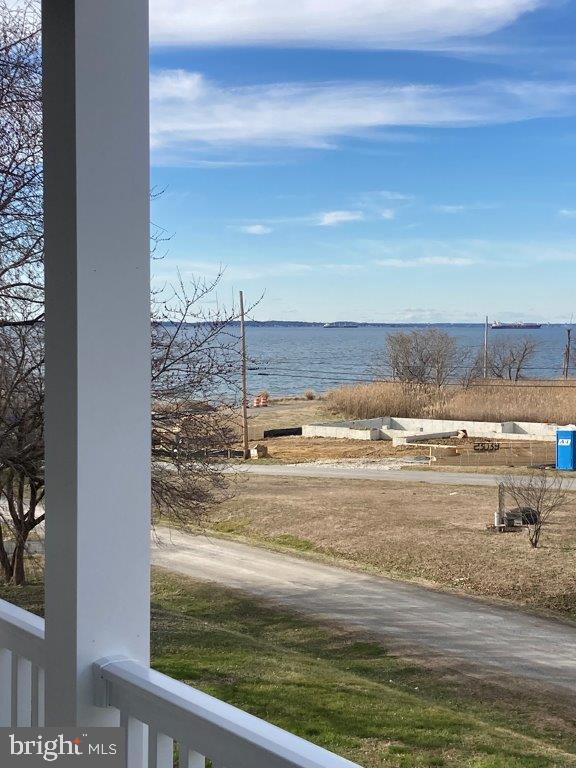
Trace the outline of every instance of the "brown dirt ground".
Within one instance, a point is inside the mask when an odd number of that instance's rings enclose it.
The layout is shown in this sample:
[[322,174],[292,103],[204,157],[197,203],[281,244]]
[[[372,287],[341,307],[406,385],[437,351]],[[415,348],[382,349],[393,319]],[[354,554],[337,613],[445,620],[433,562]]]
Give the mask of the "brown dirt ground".
[[487,597],[503,599],[576,616],[576,498],[545,530],[541,549],[532,550],[524,533],[494,534],[486,531],[486,524],[492,522],[497,500],[496,488],[445,486],[374,481],[313,479],[253,476],[240,483],[235,497],[217,508],[212,514],[210,524],[215,530],[275,544],[286,544],[302,551],[321,552],[370,570]]
[[275,428],[286,428],[300,426],[318,421],[338,419],[327,411],[324,402],[317,399],[313,401],[293,399],[287,399],[278,401],[272,401],[268,407],[262,408],[250,407],[248,412],[249,422],[249,433],[252,440],[261,439],[264,430]]
[[[431,447],[427,442],[416,446],[394,447],[390,441],[359,441],[342,439],[322,438],[283,437],[261,440],[268,448],[270,459],[287,463],[296,463],[336,459],[355,459],[378,460],[390,458],[401,458],[415,456],[429,456]],[[432,441],[432,453],[435,459],[431,467],[436,469],[461,467],[473,471],[478,468],[495,467],[524,466],[548,463],[554,460],[555,445],[551,443],[501,443],[500,451],[480,453],[474,450],[474,444],[480,442],[490,442],[467,439],[462,440],[453,439],[442,441]],[[443,445],[456,447],[457,455],[451,456],[444,450],[433,445]]]
[[268,448],[270,458],[276,460],[287,463],[299,463],[319,460],[340,459],[360,459],[377,460],[387,458],[401,458],[405,456],[428,456],[429,451],[428,447],[416,448],[408,447],[394,448],[391,442],[385,441],[361,441],[325,438],[284,437],[269,439],[262,441]]

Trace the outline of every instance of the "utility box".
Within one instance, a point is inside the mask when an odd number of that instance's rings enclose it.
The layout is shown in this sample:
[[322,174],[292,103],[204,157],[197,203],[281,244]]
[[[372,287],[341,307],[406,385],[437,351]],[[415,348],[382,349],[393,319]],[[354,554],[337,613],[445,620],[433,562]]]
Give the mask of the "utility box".
[[576,471],[576,427],[570,426],[557,431],[556,469],[561,470]]

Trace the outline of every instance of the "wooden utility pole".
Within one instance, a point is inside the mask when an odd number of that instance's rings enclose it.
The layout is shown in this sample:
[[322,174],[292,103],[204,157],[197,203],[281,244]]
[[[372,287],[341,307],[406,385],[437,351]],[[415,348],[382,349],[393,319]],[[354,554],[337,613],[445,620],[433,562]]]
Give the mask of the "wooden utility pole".
[[483,373],[484,380],[488,378],[488,347],[489,319],[486,315],[485,325],[484,346]]
[[567,332],[567,344],[564,357],[564,378],[567,379],[569,378],[569,374],[571,358],[571,337],[572,329],[568,327]]
[[243,291],[240,291],[240,312],[241,334],[242,375],[242,417],[243,445],[244,459],[250,459],[250,454],[248,430],[248,404],[247,381],[247,353],[246,338],[245,321],[244,298]]

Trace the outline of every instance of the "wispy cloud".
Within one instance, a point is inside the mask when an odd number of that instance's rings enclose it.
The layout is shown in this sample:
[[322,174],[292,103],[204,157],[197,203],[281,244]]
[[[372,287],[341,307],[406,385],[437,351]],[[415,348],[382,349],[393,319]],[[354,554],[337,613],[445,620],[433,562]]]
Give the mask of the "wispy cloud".
[[547,4],[549,0],[310,0],[288,4],[285,0],[198,0],[192,4],[178,0],[151,0],[151,29],[153,43],[171,45],[235,45],[240,44],[342,46],[389,48],[419,47],[465,37],[486,35],[512,23],[522,15]]
[[367,204],[380,204],[384,201],[405,202],[411,201],[414,199],[414,195],[388,190],[378,190],[377,191],[373,191],[364,194],[362,199],[366,201]]
[[534,240],[526,241],[510,239],[506,240],[490,240],[461,238],[443,239],[429,239],[423,238],[390,238],[357,240],[353,245],[346,243],[346,250],[342,253],[349,253],[351,246],[358,257],[368,263],[383,266],[406,268],[414,266],[448,266],[463,267],[475,265],[485,265],[487,269],[495,265],[500,269],[510,268],[515,270],[545,264],[576,263],[576,245],[570,240]]
[[242,168],[260,166],[279,165],[284,163],[280,161],[248,159],[237,160],[233,159],[216,159],[214,160],[198,158],[190,158],[185,165],[202,169],[227,169]]
[[269,261],[263,263],[248,261],[230,263],[224,266],[215,262],[191,259],[186,262],[186,269],[181,271],[184,277],[191,277],[200,276],[208,278],[213,278],[220,275],[223,282],[234,282],[251,280],[270,279],[280,277],[297,277],[311,273],[314,269],[310,264],[303,262],[296,262],[287,260]]
[[541,117],[567,115],[576,111],[576,84],[560,82],[483,82],[465,86],[423,85],[398,85],[380,82],[279,83],[253,86],[225,87],[206,79],[202,74],[179,70],[167,70],[153,73],[151,83],[152,129],[152,146],[155,158],[167,162],[190,162],[207,150],[269,147],[335,148],[342,139],[349,137],[368,137],[372,139],[387,140],[387,130],[400,127],[423,128],[462,127],[506,123]]
[[435,205],[431,208],[436,212],[450,215],[466,213],[472,211],[492,210],[496,207],[494,204],[480,203],[474,203],[470,204],[453,204]]
[[320,226],[335,226],[344,223],[363,221],[365,217],[364,213],[361,211],[339,210],[337,211],[331,211],[320,214],[316,223]]
[[398,216],[399,209],[411,204],[414,200],[414,196],[406,193],[387,190],[377,190],[362,194],[357,198],[356,203],[359,207],[366,211],[367,215],[372,218],[390,221],[394,220]]
[[224,283],[253,280],[263,280],[286,277],[308,276],[313,274],[320,275],[328,272],[337,275],[345,276],[356,272],[360,272],[366,269],[366,265],[362,263],[336,262],[321,261],[315,262],[297,262],[288,260],[266,261],[244,261],[232,263],[225,266],[212,261],[194,260],[187,261],[184,271],[181,263],[168,260],[160,263],[162,271],[155,274],[154,281],[156,283],[172,278],[177,269],[185,278],[200,276],[207,278],[214,278],[220,275]]
[[464,205],[437,205],[432,207],[434,210],[441,213],[451,214],[464,213],[468,208]]
[[558,211],[558,214],[561,218],[576,219],[576,209],[569,209],[565,208]]
[[409,259],[395,258],[389,258],[377,260],[373,263],[381,267],[398,268],[439,267],[464,267],[471,266],[477,262],[473,258],[465,257],[428,256]]
[[245,234],[256,236],[262,236],[270,234],[274,231],[272,228],[266,225],[260,224],[252,224],[239,227],[239,231]]

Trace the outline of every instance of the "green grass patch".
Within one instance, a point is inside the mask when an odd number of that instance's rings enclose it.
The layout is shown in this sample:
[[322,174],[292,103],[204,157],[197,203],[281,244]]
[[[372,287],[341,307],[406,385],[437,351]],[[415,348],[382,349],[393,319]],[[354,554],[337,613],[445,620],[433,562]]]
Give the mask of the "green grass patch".
[[[232,517],[210,522],[209,532],[234,537],[246,538],[272,548],[282,548],[300,552],[308,552],[325,553],[322,549],[309,540],[290,534],[282,534],[274,536],[267,536],[253,531],[250,526],[252,521],[250,517]],[[205,530],[193,525],[188,530],[196,532]]]
[[229,518],[217,521],[211,525],[212,529],[217,532],[225,534],[244,534],[247,530],[250,524],[250,518],[240,517],[233,518]]
[[[548,703],[529,702],[525,696],[512,695],[498,702],[487,687],[463,686],[423,667],[391,656],[381,644],[369,641],[359,634],[321,624],[234,591],[199,583],[156,569],[153,578],[152,623],[153,664],[156,669],[199,688],[371,768],[430,768],[434,766],[473,768],[556,768],[576,765],[576,729],[564,729]],[[23,588],[1,588],[0,595],[30,610],[42,613],[42,587],[36,584]]]
[[266,541],[272,544],[302,552],[318,550],[318,547],[311,541],[289,534],[283,534],[267,538]]

